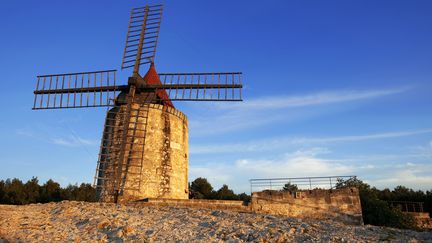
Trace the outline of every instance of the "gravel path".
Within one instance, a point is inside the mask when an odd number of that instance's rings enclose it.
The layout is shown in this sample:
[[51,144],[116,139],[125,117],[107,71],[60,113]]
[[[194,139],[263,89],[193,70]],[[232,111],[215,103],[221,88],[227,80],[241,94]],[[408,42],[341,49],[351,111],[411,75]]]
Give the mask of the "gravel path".
[[432,242],[432,232],[419,232],[382,227],[370,226],[351,226],[332,221],[305,220],[267,215],[196,209],[158,208],[147,206],[141,208],[122,205],[64,201],[59,203],[35,204],[22,206],[0,205],[0,242],[51,242],[55,241],[82,242],[120,242],[125,241],[130,242],[179,241],[224,242],[229,241],[233,242],[254,241],[259,242],[310,241],[314,242],[329,241],[345,242],[362,241],[375,241]]

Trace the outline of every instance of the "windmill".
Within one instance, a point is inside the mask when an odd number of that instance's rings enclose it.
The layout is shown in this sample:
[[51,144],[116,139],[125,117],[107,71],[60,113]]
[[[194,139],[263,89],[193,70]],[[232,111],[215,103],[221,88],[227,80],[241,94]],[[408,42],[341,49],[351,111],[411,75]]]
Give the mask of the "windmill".
[[[119,84],[116,80],[116,70],[44,75],[37,76],[33,109],[87,108],[92,107],[108,107],[101,142],[94,181],[99,202],[123,202],[148,198],[165,198],[188,199],[188,129],[186,116],[174,107],[172,101],[242,101],[241,72],[175,73],[157,73],[154,63],[163,9],[163,5],[145,5],[131,10],[121,69],[133,68],[132,76],[128,78],[127,84]],[[149,66],[147,73],[143,76],[139,73],[142,65]]]

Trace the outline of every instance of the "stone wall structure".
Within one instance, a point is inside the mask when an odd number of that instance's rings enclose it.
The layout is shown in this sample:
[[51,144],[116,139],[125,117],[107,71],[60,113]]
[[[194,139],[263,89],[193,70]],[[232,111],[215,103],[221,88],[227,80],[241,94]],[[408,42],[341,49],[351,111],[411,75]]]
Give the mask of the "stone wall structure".
[[[188,199],[188,125],[186,116],[175,108],[157,104],[146,104],[132,103],[129,117],[127,104],[113,108],[107,115],[98,171],[97,194],[101,202],[122,202],[140,200],[146,198],[157,198]],[[123,153],[121,148],[122,140],[126,141]]]
[[347,188],[343,189],[338,189],[328,190],[320,189],[291,192],[271,191],[253,192],[251,202],[247,203],[242,201],[228,200],[230,201],[222,200],[191,199],[190,200],[180,199],[153,199],[151,198],[137,202],[129,202],[129,205],[140,207],[150,206],[161,207],[190,208],[196,208],[218,210],[226,210],[231,211],[278,215],[296,218],[325,219],[330,219],[342,222],[348,224],[359,225],[363,224],[361,207],[359,195],[357,188]]
[[414,219],[418,227],[424,229],[432,230],[432,220],[430,217],[428,212],[403,212],[405,213],[412,216]]
[[251,209],[254,212],[288,216],[299,218],[308,218],[323,219],[330,218],[353,224],[363,224],[361,206],[358,188],[344,188],[342,189],[338,189],[326,190],[322,189],[302,190],[292,192],[270,191],[255,192],[252,194]]
[[172,199],[151,198],[140,201],[130,202],[126,204],[138,207],[143,206],[165,207],[182,208],[196,208],[200,209],[223,210],[241,212],[250,212],[250,205],[242,201],[236,200],[220,200],[198,199]]

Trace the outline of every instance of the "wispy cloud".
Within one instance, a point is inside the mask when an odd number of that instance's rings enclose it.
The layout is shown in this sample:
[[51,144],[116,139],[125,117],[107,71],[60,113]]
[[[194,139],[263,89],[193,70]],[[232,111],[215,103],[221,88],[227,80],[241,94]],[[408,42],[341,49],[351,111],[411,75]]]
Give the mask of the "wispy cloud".
[[275,159],[270,159],[260,160],[247,158],[238,160],[231,164],[209,163],[202,166],[190,165],[190,173],[191,179],[201,176],[208,178],[211,183],[218,187],[223,184],[236,185],[236,191],[245,191],[249,189],[248,180],[252,178],[264,178],[287,177],[316,176],[340,174],[351,174],[354,170],[354,166],[344,164],[316,157],[322,153],[327,153],[327,150],[320,148],[312,148],[307,150],[300,150],[285,154]]
[[[292,137],[275,138],[249,141],[241,143],[227,143],[207,145],[197,145],[191,144],[190,149],[191,154],[227,153],[238,152],[249,152],[266,151],[284,148],[295,145],[308,145],[325,144],[343,142],[356,142],[383,139],[412,136],[423,134],[432,133],[432,129],[421,129],[423,130],[402,131],[378,133],[361,135],[337,136],[329,137],[307,138],[290,138]],[[426,151],[426,148],[421,148]]]
[[30,129],[26,128],[18,128],[20,129],[16,129],[15,131],[17,135],[27,137],[33,137],[34,135],[34,134]]
[[238,160],[236,163],[236,167],[257,177],[262,176],[267,177],[282,177],[287,176],[291,177],[302,176],[311,176],[349,174],[354,171],[354,167],[351,165],[342,164],[342,163],[327,159],[319,158],[319,154],[314,147],[312,150],[300,150],[283,155],[280,159],[270,160],[262,160],[248,159]]
[[98,141],[94,140],[85,139],[78,136],[68,136],[70,137],[62,138],[55,138],[51,139],[51,141],[53,144],[70,147],[87,146],[93,146],[98,144]]
[[402,185],[411,188],[416,188],[424,190],[432,190],[432,166],[430,163],[426,164],[412,163],[408,162],[404,164],[399,164],[393,167],[382,170],[383,172],[379,173],[379,169],[374,172],[379,175],[376,175],[374,179],[369,180],[375,186],[383,188],[384,187],[394,187],[398,185]]
[[[283,96],[275,96],[263,97],[252,99],[247,99],[243,102],[237,103],[220,103],[195,106],[190,106],[195,110],[190,117],[190,130],[194,136],[207,135],[253,128],[282,121],[285,123],[307,119],[338,110],[347,109],[347,105],[356,102],[366,101],[392,95],[400,94],[409,90],[409,88],[404,87],[402,88],[378,89],[374,90],[341,90],[325,91],[301,95]],[[326,104],[325,110],[321,107]],[[209,116],[203,115],[208,113]],[[193,114],[200,114],[199,116]]]
[[[88,139],[84,138],[79,135],[72,129],[68,127],[68,131],[69,135],[61,136],[53,136],[54,132],[51,131],[47,128],[42,129],[38,128],[34,129],[26,128],[20,128],[15,130],[16,135],[23,137],[27,137],[32,138],[37,140],[51,143],[57,145],[70,147],[87,146],[91,146],[98,145],[100,141],[93,139]],[[63,132],[65,131],[58,131],[58,133]]]
[[230,109],[234,108],[251,109],[257,110],[268,109],[280,109],[296,107],[311,106],[326,104],[357,101],[372,99],[402,93],[410,89],[406,87],[401,88],[395,88],[379,90],[346,90],[324,91],[316,93],[296,96],[287,96],[265,97],[247,100],[243,103],[237,103],[228,107],[224,106]]
[[432,141],[430,141],[430,142],[424,145],[422,145],[414,146],[410,147],[411,152],[412,152],[419,155],[420,156],[432,159]]
[[383,139],[388,138],[403,137],[417,135],[419,134],[432,133],[432,129],[422,129],[424,130],[405,131],[393,132],[381,133],[369,134],[365,135],[343,136],[336,137],[316,138],[304,138],[295,140],[294,143],[319,143],[342,142],[351,142],[368,140]]

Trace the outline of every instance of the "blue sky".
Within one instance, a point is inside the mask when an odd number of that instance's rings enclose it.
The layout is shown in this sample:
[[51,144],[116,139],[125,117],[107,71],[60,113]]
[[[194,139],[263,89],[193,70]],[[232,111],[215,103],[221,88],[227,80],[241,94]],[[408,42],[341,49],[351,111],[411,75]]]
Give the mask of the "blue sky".
[[[238,192],[249,190],[248,179],[255,178],[343,175],[356,175],[378,188],[393,187],[400,184],[417,189],[432,190],[432,28],[432,1],[271,1],[166,1],[155,63],[159,72],[243,71],[244,103],[175,103],[189,117],[190,143],[190,180],[203,175],[217,188],[226,183]],[[3,105],[0,120],[0,178],[18,177],[25,180],[37,175],[42,182],[50,178],[62,183],[91,182],[94,174],[105,112],[105,108],[71,109],[51,111],[31,111],[36,75],[119,68],[121,61],[130,9],[153,1],[24,1],[3,1],[0,10],[0,59],[2,89],[0,99]],[[132,70],[119,72],[119,80],[125,83]]]

